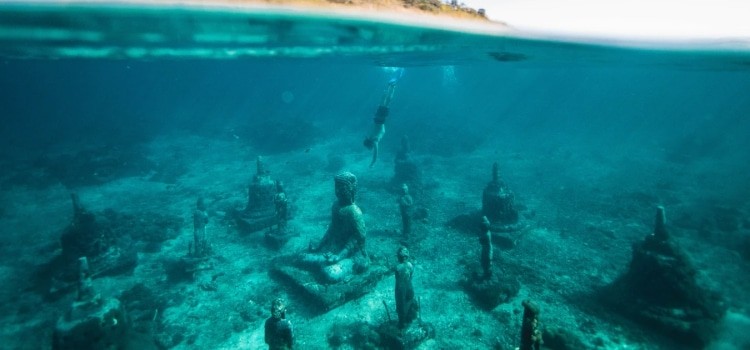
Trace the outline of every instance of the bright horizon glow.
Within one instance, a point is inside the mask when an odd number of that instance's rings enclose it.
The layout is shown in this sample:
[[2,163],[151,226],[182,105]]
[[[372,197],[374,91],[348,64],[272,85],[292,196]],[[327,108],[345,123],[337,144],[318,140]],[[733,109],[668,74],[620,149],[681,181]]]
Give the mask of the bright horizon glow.
[[670,41],[737,41],[750,42],[750,1],[739,0],[489,0],[461,0],[468,6],[476,9],[485,8],[488,18],[504,22],[508,25],[524,32],[549,36],[567,36],[623,40]]

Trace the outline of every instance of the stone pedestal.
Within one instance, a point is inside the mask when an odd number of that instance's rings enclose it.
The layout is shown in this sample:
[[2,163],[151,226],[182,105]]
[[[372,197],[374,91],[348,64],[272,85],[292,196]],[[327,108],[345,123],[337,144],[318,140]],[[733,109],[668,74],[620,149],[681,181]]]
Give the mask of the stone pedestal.
[[405,350],[416,349],[422,342],[435,336],[435,332],[434,328],[431,324],[418,321],[412,323],[404,329],[398,328],[398,322],[394,321],[390,321],[381,325],[377,331],[380,336],[380,348],[384,349]]
[[324,311],[333,309],[351,300],[358,298],[372,290],[379,281],[387,274],[388,270],[385,266],[376,262],[371,262],[366,271],[351,274],[344,280],[337,283],[329,283],[321,275],[297,266],[292,257],[283,257],[274,260],[271,272],[272,277],[280,280],[299,292],[312,304]]
[[485,277],[482,269],[477,265],[473,265],[469,267],[462,284],[466,292],[471,298],[474,303],[483,309],[487,310],[491,310],[503,303],[509,302],[512,298],[516,296],[520,290],[520,283],[515,279],[504,276],[501,271],[495,270],[489,277]]

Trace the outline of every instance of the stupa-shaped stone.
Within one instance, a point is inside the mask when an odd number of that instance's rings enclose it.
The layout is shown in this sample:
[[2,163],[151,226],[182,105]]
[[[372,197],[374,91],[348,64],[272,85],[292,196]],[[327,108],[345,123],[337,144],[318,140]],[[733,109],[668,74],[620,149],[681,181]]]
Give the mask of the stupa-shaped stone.
[[248,189],[248,198],[246,206],[243,210],[237,211],[235,215],[238,226],[244,233],[252,233],[270,227],[276,223],[276,207],[274,199],[276,192],[276,185],[269,172],[266,168],[260,155],[256,160],[256,173]]
[[605,302],[621,313],[682,343],[685,348],[702,350],[713,337],[717,321],[721,318],[725,310],[717,296],[698,285],[696,278],[697,271],[678,244],[667,233],[664,207],[657,207],[654,233],[634,244],[631,263],[627,272],[603,290],[602,296]]
[[491,224],[491,231],[502,231],[512,227],[519,222],[519,214],[515,205],[515,197],[513,192],[508,189],[504,182],[500,180],[499,175],[498,164],[494,162],[492,170],[492,178],[483,191],[482,202],[482,215],[487,217]]

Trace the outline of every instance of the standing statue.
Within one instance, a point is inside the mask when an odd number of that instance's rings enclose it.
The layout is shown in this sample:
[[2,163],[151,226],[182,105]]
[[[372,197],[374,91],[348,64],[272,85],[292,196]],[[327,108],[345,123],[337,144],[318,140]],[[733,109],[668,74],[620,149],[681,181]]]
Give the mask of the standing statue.
[[526,300],[521,303],[524,309],[521,334],[521,342],[519,350],[538,350],[541,348],[542,340],[541,330],[539,329],[538,318],[540,311],[538,306],[529,300]]
[[490,278],[492,275],[492,265],[493,250],[491,238],[490,223],[487,217],[483,215],[481,226],[481,230],[479,238],[482,249],[481,250],[481,265],[483,272],[483,278],[486,279]]
[[95,298],[95,292],[93,288],[90,270],[88,261],[87,257],[80,257],[78,261],[79,261],[79,279],[77,285],[77,294],[76,301],[81,302],[86,302],[90,301]]
[[272,302],[271,309],[271,315],[265,322],[264,331],[264,339],[270,350],[289,350],[293,348],[294,339],[293,338],[293,328],[291,322],[285,318],[286,314],[286,307],[283,300],[278,298]]
[[274,201],[276,212],[277,228],[279,232],[283,232],[285,230],[288,219],[288,200],[284,188],[283,182],[276,180],[276,194],[274,197]]
[[304,265],[322,269],[323,276],[330,282],[338,282],[352,274],[362,272],[367,268],[369,261],[365,248],[366,234],[366,229],[361,209],[356,205],[355,200],[357,192],[357,180],[355,175],[349,172],[343,172],[335,176],[335,190],[337,201],[332,205],[331,216],[331,222],[324,236],[318,245],[312,248],[309,253],[302,254],[300,261]]
[[406,184],[402,184],[402,194],[399,200],[399,205],[400,213],[402,220],[402,233],[404,242],[408,241],[409,237],[411,233],[411,228],[413,199],[409,193],[409,188]]
[[395,268],[395,289],[396,309],[398,317],[398,322],[399,328],[406,328],[413,320],[417,318],[419,311],[419,306],[415,299],[415,295],[412,282],[413,271],[414,269],[412,264],[409,260],[410,256],[408,249],[405,247],[400,247],[397,253],[399,263]]
[[[208,215],[206,206],[203,198],[199,198],[196,203],[196,208],[193,213],[194,231],[194,236],[192,253],[191,255],[195,257],[203,257],[209,254],[209,248],[206,236],[206,226],[208,223]],[[191,249],[189,247],[189,254]]]

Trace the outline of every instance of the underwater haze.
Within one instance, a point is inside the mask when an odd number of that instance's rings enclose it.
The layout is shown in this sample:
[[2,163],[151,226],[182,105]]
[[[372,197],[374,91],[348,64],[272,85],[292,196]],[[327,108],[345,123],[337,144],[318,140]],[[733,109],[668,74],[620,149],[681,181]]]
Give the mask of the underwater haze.
[[[750,145],[750,50],[740,46],[618,46],[532,39],[511,31],[485,34],[334,16],[226,8],[29,4],[0,4],[0,224],[5,230],[0,252],[0,338],[8,349],[261,349],[285,349],[278,339],[293,338],[293,349],[532,349],[541,336],[543,349],[750,349]],[[268,326],[276,298],[283,300],[293,336]],[[341,184],[356,187],[354,204],[342,200]],[[346,249],[323,248],[329,241],[344,241]],[[400,260],[400,247],[408,247],[410,264]],[[404,298],[404,282],[414,295]]]

